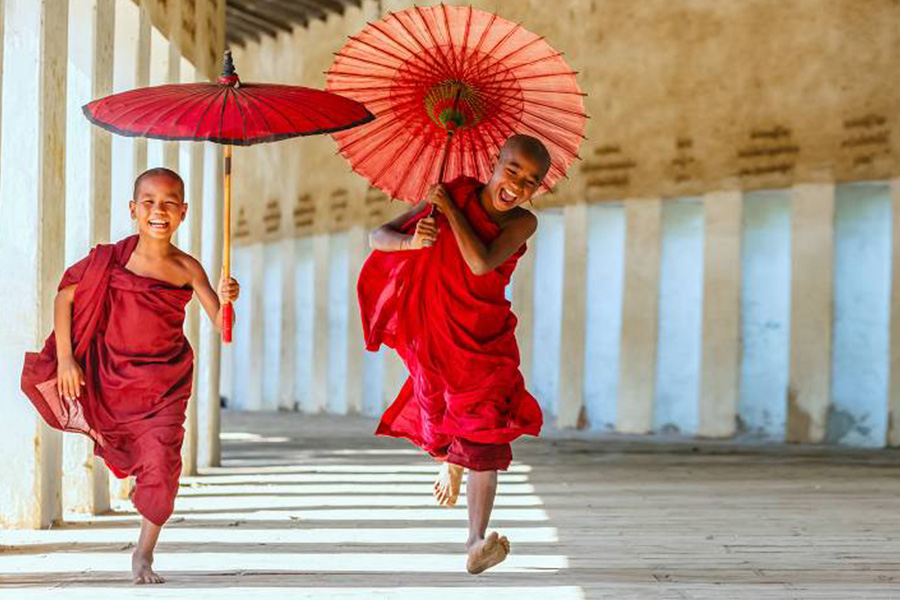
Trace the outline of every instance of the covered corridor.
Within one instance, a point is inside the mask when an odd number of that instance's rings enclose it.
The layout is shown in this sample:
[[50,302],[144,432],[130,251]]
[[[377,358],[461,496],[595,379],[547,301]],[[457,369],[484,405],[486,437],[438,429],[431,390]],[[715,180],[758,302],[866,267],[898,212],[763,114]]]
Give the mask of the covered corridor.
[[70,515],[66,525],[45,530],[4,531],[0,560],[0,598],[132,598],[377,599],[577,600],[720,599],[889,600],[900,590],[900,525],[895,517],[900,481],[894,476],[900,460],[895,452],[841,452],[814,447],[780,452],[713,443],[677,444],[577,439],[552,433],[548,441],[519,444],[517,462],[501,479],[494,525],[510,537],[514,549],[508,560],[492,572],[475,578],[464,573],[465,504],[449,510],[435,506],[430,491],[436,465],[417,454],[407,443],[371,436],[375,423],[367,418],[224,412],[222,467],[202,469],[200,476],[183,478],[175,516],[161,537],[156,564],[168,583],[151,589],[130,587],[130,551],[138,518],[128,503],[120,502],[110,514],[93,517]]

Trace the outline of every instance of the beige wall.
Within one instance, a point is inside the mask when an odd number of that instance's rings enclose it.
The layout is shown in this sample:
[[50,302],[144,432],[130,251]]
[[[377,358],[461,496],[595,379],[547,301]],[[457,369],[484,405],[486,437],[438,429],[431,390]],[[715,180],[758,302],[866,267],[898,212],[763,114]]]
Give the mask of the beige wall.
[[[647,0],[566,0],[550,3],[539,0],[475,0],[475,7],[490,10],[546,36],[578,72],[589,115],[588,138],[567,182],[538,203],[543,206],[587,200],[689,196],[722,189],[784,187],[800,182],[882,179],[897,174],[900,103],[895,60],[900,47],[900,4],[889,0],[802,0],[687,1]],[[366,185],[334,151],[334,143],[327,137],[280,143],[273,147],[242,150],[236,162],[238,206],[246,206],[247,226],[240,243],[266,237],[260,207],[276,198],[289,216],[304,193],[314,195],[316,229],[344,229],[349,223],[330,214],[343,208],[342,197],[365,193]],[[235,51],[239,73],[246,80],[269,80],[323,87],[325,70],[347,37],[378,16],[379,2],[366,0],[362,6],[286,34]],[[381,10],[401,10],[412,5],[406,0],[382,0]],[[377,221],[386,212],[373,194],[368,203]],[[303,235],[307,232],[286,222],[280,235]]]

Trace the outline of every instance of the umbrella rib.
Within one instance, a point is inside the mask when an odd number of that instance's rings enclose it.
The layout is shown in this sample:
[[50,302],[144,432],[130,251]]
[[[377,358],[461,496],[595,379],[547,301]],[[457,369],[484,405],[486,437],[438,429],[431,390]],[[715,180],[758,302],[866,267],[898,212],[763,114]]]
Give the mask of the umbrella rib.
[[467,8],[467,12],[466,23],[461,48],[460,64],[459,64],[458,69],[460,73],[464,72],[464,67],[469,57],[468,53],[469,49],[469,37],[471,32],[471,28],[473,15],[473,9],[470,4]]
[[[428,76],[428,71],[420,66],[409,60],[396,55],[389,52],[385,49],[377,46],[357,36],[351,36],[351,39],[362,45],[391,58],[393,58],[401,63],[399,66],[395,66],[383,65],[379,63],[372,63],[392,70],[395,73],[399,71],[402,66],[409,66],[418,70],[424,76]],[[350,55],[344,54],[343,49],[336,55],[342,58],[367,62],[362,58]],[[365,74],[364,77],[369,77],[369,74]],[[329,73],[333,71],[329,70]]]
[[491,49],[482,53],[478,58],[478,60],[470,66],[470,70],[475,70],[479,75],[482,71],[480,69],[481,65],[487,58],[492,57],[497,50],[517,31],[522,27],[517,22],[508,32],[497,41]]
[[427,21],[423,15],[422,17],[422,9],[416,5],[413,8],[419,18],[433,45],[433,46],[439,54],[443,65],[451,65],[450,61],[441,48],[440,45]]
[[[373,28],[381,33],[413,57],[419,55],[415,48],[411,48],[389,33],[381,29],[379,21],[371,24]],[[418,65],[416,65],[426,76],[428,73],[427,69]],[[439,65],[432,60],[431,65],[433,67],[439,67]],[[402,59],[398,57],[405,65],[410,59]]]
[[[209,97],[215,94],[206,94],[195,102],[186,107],[184,111],[175,119],[175,124],[180,125],[182,118],[187,114],[195,107],[208,100]],[[204,111],[204,116],[208,108],[208,106]]]
[[[138,117],[132,118],[127,122],[127,127],[131,128],[132,124],[137,120],[151,114],[155,111],[159,110],[158,103],[163,103],[164,106],[168,104],[164,99],[153,97],[151,101],[144,104],[137,104],[133,107],[122,110],[119,114],[116,115],[116,119],[128,119],[133,113],[141,111]],[[190,95],[204,93],[204,92],[198,91],[193,93]],[[175,95],[174,93],[170,95]]]
[[452,37],[452,31],[449,23],[449,19],[446,5],[441,1],[440,7],[443,17],[444,25],[447,35],[449,50],[451,54],[451,60],[455,74],[460,72],[458,59],[457,61],[456,46]]
[[[394,14],[393,17],[410,37],[426,55],[430,60],[436,71],[444,71],[446,66],[439,61],[413,32],[412,32],[398,15]],[[443,75],[446,74],[442,72],[438,75]]]
[[243,100],[248,104],[247,109],[251,108],[251,104],[255,104],[257,109],[252,112],[254,117],[262,120],[270,135],[276,135],[268,118],[259,108],[261,105],[272,110],[288,122],[292,130],[296,130],[292,121],[288,118],[279,110],[275,108],[270,104],[259,97],[253,96],[238,89],[235,89],[235,97]]
[[222,107],[220,115],[219,124],[219,139],[225,139],[223,133],[222,129],[224,122],[224,118],[228,102],[228,89],[226,89],[223,98]]
[[214,105],[211,101],[205,108],[197,121],[197,125],[194,129],[194,134],[193,132],[194,137],[198,137],[199,130],[211,109],[212,109]]
[[[342,152],[354,146],[361,141],[370,139],[388,128],[397,124],[403,126],[402,119],[414,109],[408,108],[401,112],[395,114],[393,118],[383,118],[380,123],[376,123],[376,127],[368,128],[364,131],[359,130],[359,137],[357,137],[341,147]],[[385,142],[392,141],[389,137]],[[369,155],[365,157],[367,159]]]

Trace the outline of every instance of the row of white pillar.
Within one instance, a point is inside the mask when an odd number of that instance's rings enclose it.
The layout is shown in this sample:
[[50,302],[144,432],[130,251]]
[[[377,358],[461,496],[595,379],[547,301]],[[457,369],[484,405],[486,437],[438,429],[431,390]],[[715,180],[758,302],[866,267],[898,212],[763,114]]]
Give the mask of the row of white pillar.
[[[900,360],[897,296],[900,237],[890,232],[900,213],[900,195],[897,183],[876,182],[868,184],[800,184],[790,189],[761,192],[722,191],[691,199],[638,199],[599,205],[577,204],[541,212],[538,234],[516,270],[510,295],[519,322],[517,332],[525,377],[547,412],[561,427],[588,427],[635,434],[676,432],[704,437],[729,437],[746,434],[804,443],[834,442],[868,446],[900,445]],[[395,396],[406,374],[392,353],[373,354],[364,352],[355,297],[356,278],[367,251],[364,228],[357,226],[343,232],[243,246],[236,253],[235,268],[246,290],[239,309],[245,321],[223,365],[223,393],[237,409],[272,409],[376,414]]]
[[[201,259],[208,270],[217,269],[221,259],[221,162],[218,148],[196,144],[177,144],[116,137],[90,125],[81,112],[81,106],[94,98],[148,84],[195,81],[203,77],[151,23],[145,10],[131,0],[3,0],[0,4],[2,19],[2,116],[0,120],[0,333],[0,413],[4,429],[0,444],[0,527],[47,527],[70,511],[99,513],[109,509],[111,494],[124,494],[128,489],[109,480],[105,465],[94,457],[88,440],[72,435],[63,436],[45,425],[18,388],[23,352],[38,350],[52,329],[52,303],[63,268],[86,255],[93,245],[120,239],[134,232],[128,209],[134,177],[148,166],[166,165],[179,171],[185,179],[190,214],[178,233],[178,245]],[[196,301],[189,305],[185,328],[196,355],[194,395],[189,404],[183,459],[186,473],[218,462],[219,346],[216,331],[200,318]]]

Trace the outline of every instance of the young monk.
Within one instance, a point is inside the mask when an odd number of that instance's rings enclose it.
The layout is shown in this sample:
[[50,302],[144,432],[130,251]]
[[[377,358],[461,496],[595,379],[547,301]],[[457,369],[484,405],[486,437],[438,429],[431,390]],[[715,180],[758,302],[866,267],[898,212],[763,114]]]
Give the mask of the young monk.
[[[367,350],[376,351],[382,343],[395,349],[411,374],[393,404],[386,410],[376,434],[407,438],[443,463],[433,491],[437,502],[452,507],[458,498],[464,468],[469,470],[467,490],[469,522],[467,570],[475,575],[503,561],[511,549],[508,539],[496,532],[486,535],[497,486],[497,470],[507,470],[512,458],[510,442],[524,434],[539,435],[543,417],[535,398],[525,390],[514,331],[517,322],[503,293],[537,223],[535,215],[521,207],[537,191],[550,166],[550,154],[537,138],[515,134],[504,143],[491,179],[485,184],[466,177],[430,189],[426,201],[369,234],[373,251],[360,273],[358,291]],[[438,216],[432,219],[429,204],[437,208]]]
[[48,424],[59,429],[87,434],[95,443],[94,449],[117,477],[136,476],[136,486],[132,501],[143,518],[139,539],[132,558],[134,584],[156,584],[164,581],[152,568],[154,549],[162,527],[172,513],[182,465],[180,453],[184,432],[185,410],[192,386],[193,352],[182,330],[186,306],[194,293],[217,327],[221,327],[221,304],[236,300],[240,291],[236,280],[222,278],[215,293],[200,262],[172,245],[172,237],[187,214],[183,180],[172,170],[157,167],[144,172],[135,181],[130,210],[140,232],[117,243],[98,245],[82,260],[65,271],[55,301],[55,328],[41,353],[26,353],[21,387]]

